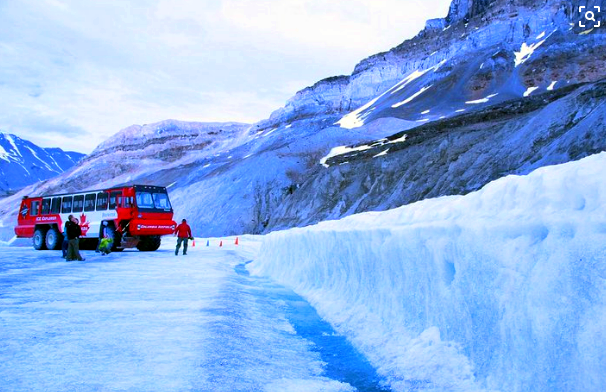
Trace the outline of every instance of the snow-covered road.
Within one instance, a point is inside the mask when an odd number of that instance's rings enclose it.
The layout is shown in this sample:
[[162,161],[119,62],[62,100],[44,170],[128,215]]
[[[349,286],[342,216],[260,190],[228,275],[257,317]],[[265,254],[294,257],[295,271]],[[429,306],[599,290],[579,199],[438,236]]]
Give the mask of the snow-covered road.
[[127,251],[103,257],[93,252],[82,252],[87,261],[66,263],[57,251],[36,252],[31,248],[0,247],[0,391],[326,391],[381,390],[374,369],[303,300],[292,292],[269,281],[249,276],[244,266],[258,247],[257,240],[242,238],[239,246],[190,248],[188,256],[174,256],[171,238],[156,252]]

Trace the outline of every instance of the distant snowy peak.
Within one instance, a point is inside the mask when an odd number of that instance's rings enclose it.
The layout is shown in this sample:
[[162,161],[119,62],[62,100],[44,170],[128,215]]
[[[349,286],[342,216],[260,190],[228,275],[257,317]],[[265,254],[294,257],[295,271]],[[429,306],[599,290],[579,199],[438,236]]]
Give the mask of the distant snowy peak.
[[45,180],[56,176],[64,172],[73,166],[86,155],[75,152],[66,152],[59,148],[42,148],[28,141],[11,134],[0,133],[0,195],[8,193],[39,181]]

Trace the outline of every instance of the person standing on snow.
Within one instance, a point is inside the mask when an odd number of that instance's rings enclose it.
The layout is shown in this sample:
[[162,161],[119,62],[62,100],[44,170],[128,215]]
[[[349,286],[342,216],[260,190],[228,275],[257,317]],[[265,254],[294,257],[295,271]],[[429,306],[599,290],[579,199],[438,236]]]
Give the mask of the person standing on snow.
[[68,248],[66,257],[66,261],[71,261],[75,260],[84,261],[85,259],[80,255],[79,250],[79,238],[82,233],[79,223],[78,219],[72,216],[71,219],[66,222],[66,229],[68,240]]
[[69,244],[67,234],[68,222],[72,221],[73,215],[69,215],[68,219],[65,223],[63,232],[62,251],[62,258],[66,259],[67,255],[67,252]]
[[190,226],[187,224],[186,219],[183,219],[181,224],[178,225],[175,230],[175,234],[178,238],[175,253],[177,256],[182,243],[183,243],[183,255],[187,255],[188,241],[189,239],[193,239]]
[[102,255],[105,255],[111,253],[111,249],[113,245],[114,232],[110,226],[109,226],[107,221],[103,221],[102,230],[102,238],[100,239],[98,248]]

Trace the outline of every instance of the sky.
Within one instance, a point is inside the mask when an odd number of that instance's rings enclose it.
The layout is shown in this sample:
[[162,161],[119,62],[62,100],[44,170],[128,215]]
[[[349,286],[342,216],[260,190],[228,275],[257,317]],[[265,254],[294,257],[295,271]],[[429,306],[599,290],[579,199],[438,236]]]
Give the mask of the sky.
[[11,133],[42,146],[89,153],[99,144],[120,130],[134,124],[145,124],[170,119],[207,122],[226,121],[253,123],[267,118],[298,91],[326,77],[351,74],[356,64],[366,57],[389,49],[412,37],[422,29],[427,19],[446,16],[451,0],[247,0],[0,0],[0,132]]

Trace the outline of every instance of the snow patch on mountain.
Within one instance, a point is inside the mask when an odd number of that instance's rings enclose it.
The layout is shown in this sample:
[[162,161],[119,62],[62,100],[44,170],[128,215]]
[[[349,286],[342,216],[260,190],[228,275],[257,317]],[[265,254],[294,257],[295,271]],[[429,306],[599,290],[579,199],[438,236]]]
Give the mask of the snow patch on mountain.
[[541,41],[531,43],[529,46],[525,41],[522,45],[519,51],[514,52],[515,58],[515,68],[529,60],[533,54],[540,46],[544,44],[546,40],[554,34],[558,29],[554,29],[548,36],[545,36],[545,32],[541,33],[536,39]]
[[368,145],[362,145],[364,146],[354,147],[340,146],[332,148],[329,154],[321,159],[320,164],[327,168],[330,166],[326,164],[327,160],[333,157],[350,153],[355,152],[363,151],[373,148]]
[[[328,160],[335,157],[348,154],[365,151],[374,148],[378,146],[382,146],[399,143],[406,141],[407,135],[405,134],[398,138],[391,140],[385,139],[381,139],[374,143],[370,145],[362,145],[354,147],[346,146],[340,146],[332,148],[328,155],[324,156],[320,161],[320,164],[326,168],[331,167],[327,163]],[[375,156],[378,157],[386,155],[389,149]]]
[[531,86],[533,87],[528,87],[526,91],[525,91],[523,95],[524,97],[528,97],[531,94],[538,89],[540,88],[536,86]]
[[392,108],[397,108],[411,102],[416,98],[432,87],[432,85],[428,86],[426,86],[420,89],[420,90],[404,100],[393,105],[392,104]]
[[497,96],[499,94],[497,93],[493,94],[492,94],[484,98],[476,100],[468,101],[464,102],[467,104],[475,104],[488,103],[490,99]]
[[[415,70],[390,88],[369,102],[343,117],[334,124],[349,129],[351,129],[363,126],[367,117],[371,114],[370,110],[373,110],[372,106],[376,104],[379,100],[389,93],[391,94],[395,94],[406,87],[412,82],[420,78],[424,75],[431,71],[435,72],[443,66],[446,62],[446,59],[437,64],[424,70]],[[425,91],[426,89],[421,91],[409,98],[409,102]]]

